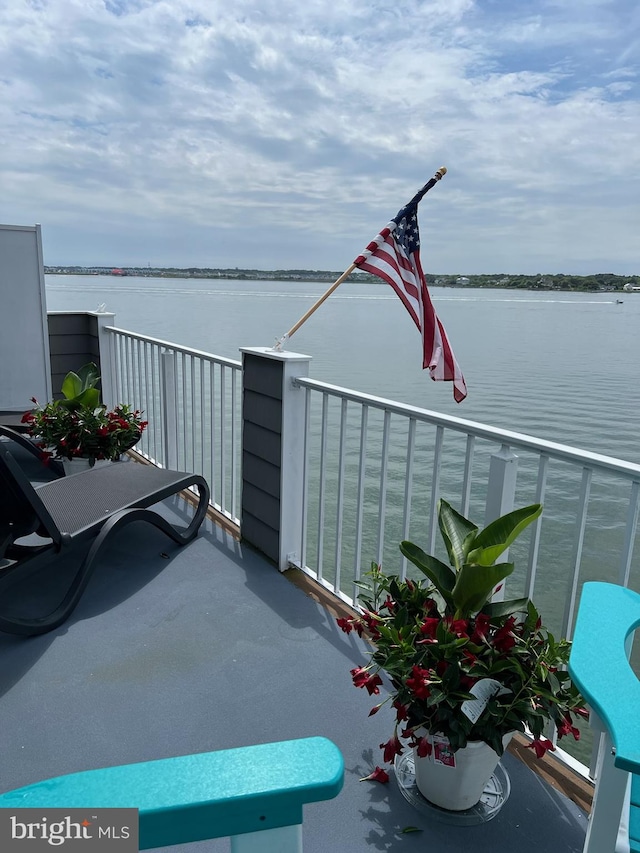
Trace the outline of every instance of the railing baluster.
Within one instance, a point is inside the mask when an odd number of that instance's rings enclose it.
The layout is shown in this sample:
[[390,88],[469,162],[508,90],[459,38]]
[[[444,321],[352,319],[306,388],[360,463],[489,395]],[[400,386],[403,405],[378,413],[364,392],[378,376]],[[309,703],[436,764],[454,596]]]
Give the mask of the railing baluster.
[[444,436],[444,428],[438,425],[436,432],[431,491],[431,499],[428,532],[428,553],[434,553],[435,549],[437,522],[437,503],[440,493],[440,476],[442,457],[442,451]]
[[322,581],[323,577],[324,524],[325,508],[326,460],[327,438],[328,404],[328,395],[323,393],[322,404],[321,429],[320,460],[319,502],[318,511],[317,565],[316,572],[318,580]]
[[347,406],[347,401],[342,399],[341,408],[338,461],[338,485],[336,507],[336,520],[335,573],[334,584],[336,591],[341,589],[342,536],[343,528],[344,500],[344,479],[345,457]]
[[210,484],[212,504],[216,505],[217,487],[217,481],[216,477],[217,473],[216,456],[216,416],[218,409],[216,395],[216,383],[215,378],[216,368],[216,364],[210,364],[210,393],[211,401],[210,405],[211,411],[210,434],[211,450],[211,480]]
[[[403,540],[409,539],[412,499],[413,475],[413,466],[415,451],[416,419],[410,417],[409,421],[407,442],[404,495],[403,518],[402,528],[403,532]],[[403,556],[401,563],[401,575],[402,579],[406,579],[407,563],[407,558]]]
[[469,514],[473,464],[475,447],[475,436],[468,434],[466,442],[465,460],[461,504],[461,514],[467,518]]
[[383,432],[379,493],[378,520],[378,532],[377,561],[379,565],[383,563],[384,539],[384,535],[386,515],[386,502],[388,474],[389,438],[391,413],[385,409],[384,415]]
[[360,441],[356,514],[355,522],[354,569],[353,600],[357,602],[359,590],[357,583],[361,577],[362,544],[363,534],[364,492],[365,487],[366,465],[366,448],[368,429],[368,406],[362,404],[361,411]]
[[640,481],[633,481],[631,487],[631,492],[626,525],[624,542],[620,565],[619,576],[619,581],[622,586],[628,587],[629,583],[632,559],[637,527],[639,506]]
[[227,450],[226,427],[227,416],[226,393],[226,372],[224,366],[221,366],[220,371],[220,503],[223,513],[226,507]]
[[592,469],[585,467],[583,471],[579,504],[576,522],[576,535],[574,545],[574,552],[572,561],[573,569],[570,579],[567,597],[565,601],[565,608],[561,632],[561,636],[572,639],[574,616],[577,598],[581,562],[592,477]]
[[[532,524],[532,528],[524,595],[529,598],[533,598],[537,569],[539,549],[542,527],[542,515]],[[535,499],[534,503],[544,503],[545,492],[549,465],[549,458],[546,454],[542,454],[539,459],[538,472]]]
[[231,499],[230,506],[233,516],[237,515],[237,466],[236,461],[238,457],[238,439],[237,406],[237,381],[238,370],[231,368],[231,375],[231,461]]
[[301,542],[301,559],[300,568],[306,567],[307,563],[308,528],[309,482],[310,460],[310,440],[311,432],[310,428],[311,418],[311,393],[309,389],[305,389],[305,428],[303,440],[304,444],[304,448],[303,452],[304,460],[303,480],[302,489],[302,519]]

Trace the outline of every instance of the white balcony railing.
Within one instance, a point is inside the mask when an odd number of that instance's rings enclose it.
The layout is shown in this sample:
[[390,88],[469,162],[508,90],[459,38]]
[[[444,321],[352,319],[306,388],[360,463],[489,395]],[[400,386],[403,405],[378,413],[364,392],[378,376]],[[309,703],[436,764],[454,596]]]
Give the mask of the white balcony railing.
[[295,381],[306,393],[307,443],[305,457],[301,567],[347,601],[357,600],[359,576],[374,559],[404,576],[408,568],[397,547],[401,539],[412,539],[431,554],[441,549],[437,531],[436,505],[439,497],[445,498],[480,525],[515,507],[540,502],[546,506],[542,518],[510,550],[517,569],[509,581],[509,596],[532,596],[557,634],[571,637],[579,585],[586,579],[602,579],[628,586],[632,575],[638,578],[639,560],[634,558],[640,497],[640,465],[380,398],[303,377]]
[[[112,327],[105,327],[105,333],[109,334],[110,392],[114,402],[126,401],[145,412],[149,425],[136,450],[159,466],[202,474],[210,484],[212,505],[234,523],[239,523],[240,481],[241,363],[204,352]],[[103,365],[103,381],[107,374]]]

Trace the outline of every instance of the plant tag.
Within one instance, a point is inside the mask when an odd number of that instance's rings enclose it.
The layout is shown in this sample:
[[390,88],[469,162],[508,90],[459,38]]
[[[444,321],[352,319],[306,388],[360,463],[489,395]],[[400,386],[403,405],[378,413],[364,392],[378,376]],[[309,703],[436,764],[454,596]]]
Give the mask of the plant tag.
[[476,699],[464,701],[461,706],[461,710],[473,724],[476,722],[482,714],[491,698],[501,692],[510,692],[494,679],[487,678],[480,680],[470,688],[470,693],[477,697]]
[[445,766],[452,767],[456,767],[455,755],[451,749],[449,741],[447,738],[441,736],[433,735],[433,760],[434,764],[439,764]]

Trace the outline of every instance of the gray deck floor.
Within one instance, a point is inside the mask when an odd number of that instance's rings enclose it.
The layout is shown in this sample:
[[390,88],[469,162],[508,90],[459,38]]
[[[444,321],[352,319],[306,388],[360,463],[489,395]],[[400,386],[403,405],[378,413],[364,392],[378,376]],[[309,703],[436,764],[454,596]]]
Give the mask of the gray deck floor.
[[[306,853],[333,851],[400,851],[538,853],[577,853],[582,849],[586,820],[578,808],[509,754],[503,760],[513,785],[510,798],[494,821],[479,826],[457,827],[425,817],[404,800],[393,778],[388,785],[358,781],[382,761],[378,745],[392,734],[391,717],[384,709],[371,719],[367,715],[374,701],[351,685],[349,670],[366,659],[360,640],[344,635],[322,607],[283,577],[260,556],[242,546],[208,521],[197,540],[181,550],[155,529],[138,522],[124,529],[108,548],[76,612],[66,624],[49,634],[27,640],[0,633],[0,724],[2,728],[0,788],[5,791],[53,776],[91,768],[304,736],[323,735],[334,741],[344,754],[346,770],[345,788],[336,800],[306,807],[303,836]],[[170,849],[229,850],[227,839]],[[45,581],[31,582],[31,592],[41,594]],[[417,826],[422,832],[402,834],[407,826]],[[166,512],[183,512],[175,501]]]

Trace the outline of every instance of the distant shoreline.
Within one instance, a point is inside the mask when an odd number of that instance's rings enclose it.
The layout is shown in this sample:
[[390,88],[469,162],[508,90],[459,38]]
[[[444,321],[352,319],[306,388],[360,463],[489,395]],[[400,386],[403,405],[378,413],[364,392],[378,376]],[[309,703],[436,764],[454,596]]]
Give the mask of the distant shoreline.
[[[426,275],[428,284],[437,287],[490,288],[514,290],[628,293],[633,288],[640,288],[640,276],[622,276],[610,273],[602,273],[589,276],[577,276],[560,274],[531,276],[525,275]],[[115,278],[139,277],[158,278],[173,278],[193,280],[260,281],[287,281],[331,284],[340,276],[341,272],[310,270],[278,270],[270,271],[237,269],[177,268],[129,268],[44,266],[44,272],[48,275],[58,275],[107,276]],[[384,285],[380,279],[367,273],[353,272],[346,281]]]

